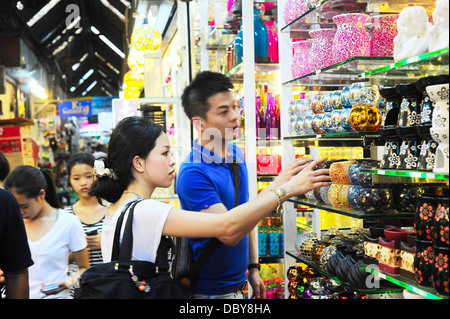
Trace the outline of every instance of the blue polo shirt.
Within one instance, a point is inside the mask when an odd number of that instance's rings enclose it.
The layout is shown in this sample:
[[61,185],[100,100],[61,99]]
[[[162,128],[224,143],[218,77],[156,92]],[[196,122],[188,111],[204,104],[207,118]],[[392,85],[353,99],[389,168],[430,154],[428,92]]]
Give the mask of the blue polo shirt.
[[[177,175],[176,190],[178,194],[182,209],[194,211],[199,211],[207,208],[214,204],[221,203],[229,210],[233,208],[235,197],[234,181],[232,167],[232,160],[223,158],[200,145],[194,141],[192,150],[187,158],[183,162]],[[248,236],[246,236],[235,246],[228,246],[221,243],[204,266],[198,277],[192,284],[195,293],[213,295],[227,294],[237,290],[246,280],[246,272],[248,264],[249,249]],[[233,144],[228,144],[228,152],[239,164],[240,182],[238,206],[249,200],[248,183],[248,173],[243,152],[240,148]],[[194,259],[198,258],[203,247],[210,238],[190,238]]]

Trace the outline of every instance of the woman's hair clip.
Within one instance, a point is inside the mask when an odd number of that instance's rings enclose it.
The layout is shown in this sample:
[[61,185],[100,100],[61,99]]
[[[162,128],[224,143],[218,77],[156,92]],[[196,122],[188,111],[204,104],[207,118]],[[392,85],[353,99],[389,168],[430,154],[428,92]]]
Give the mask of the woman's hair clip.
[[106,176],[114,180],[118,180],[118,178],[114,171],[112,169],[106,168],[104,162],[101,160],[95,160],[94,163],[94,175],[99,177],[103,177]]

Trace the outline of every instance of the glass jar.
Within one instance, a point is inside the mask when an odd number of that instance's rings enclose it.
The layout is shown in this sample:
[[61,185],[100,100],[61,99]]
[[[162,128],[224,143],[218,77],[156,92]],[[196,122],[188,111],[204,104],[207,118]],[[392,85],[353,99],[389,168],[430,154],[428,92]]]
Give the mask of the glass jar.
[[380,96],[377,85],[368,85],[361,88],[357,97],[353,101],[353,105],[350,113],[350,117],[349,121],[354,131],[359,132],[377,131],[381,125],[382,117],[381,112],[379,108]]
[[380,187],[376,187],[374,186],[370,188],[363,187],[359,193],[360,198],[359,201],[361,209],[366,213],[370,214],[371,213],[388,213],[389,210],[392,204],[392,194],[390,188]]
[[291,66],[291,73],[293,78],[297,78],[307,74],[312,73],[309,65],[311,45],[312,45],[311,41],[298,41],[293,43],[294,54]]
[[336,63],[357,56],[370,56],[370,40],[365,28],[365,23],[369,17],[367,14],[355,13],[349,13],[334,16],[333,20],[337,25],[338,29],[335,35],[331,51]]

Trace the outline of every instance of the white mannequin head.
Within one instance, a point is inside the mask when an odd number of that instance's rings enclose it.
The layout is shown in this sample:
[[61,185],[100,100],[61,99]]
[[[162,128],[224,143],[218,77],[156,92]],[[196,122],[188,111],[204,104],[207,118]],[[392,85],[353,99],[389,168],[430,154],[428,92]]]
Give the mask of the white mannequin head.
[[436,3],[435,9],[432,15],[433,19],[433,23],[436,25],[449,26],[449,0],[437,0]]
[[[397,21],[397,25],[399,34],[401,34],[406,37],[417,36],[422,36],[427,30],[428,17],[426,12],[424,8],[420,6],[411,6],[406,8],[402,10]],[[410,22],[414,21],[414,23]]]

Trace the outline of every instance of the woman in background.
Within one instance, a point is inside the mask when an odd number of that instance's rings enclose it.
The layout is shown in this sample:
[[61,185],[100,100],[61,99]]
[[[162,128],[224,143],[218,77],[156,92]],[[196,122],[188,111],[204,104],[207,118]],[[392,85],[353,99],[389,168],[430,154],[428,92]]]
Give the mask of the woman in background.
[[69,177],[69,182],[75,193],[79,196],[79,200],[71,206],[65,209],[79,217],[83,227],[86,236],[88,251],[90,266],[103,262],[101,250],[101,234],[104,220],[108,206],[103,206],[96,198],[89,195],[88,191],[93,181],[94,174],[93,170],[95,158],[93,154],[85,152],[81,152],[72,155],[67,162],[67,166]]
[[[12,170],[3,184],[16,198],[19,204],[24,222],[31,254],[34,264],[29,269],[29,277],[30,299],[52,298],[57,299],[70,299],[69,288],[73,287],[82,273],[89,267],[89,262],[86,247],[86,240],[80,220],[75,216],[62,209],[57,195],[53,178],[50,171],[40,169],[26,165],[21,165]],[[77,272],[68,277],[69,256],[71,252],[78,268]]]

